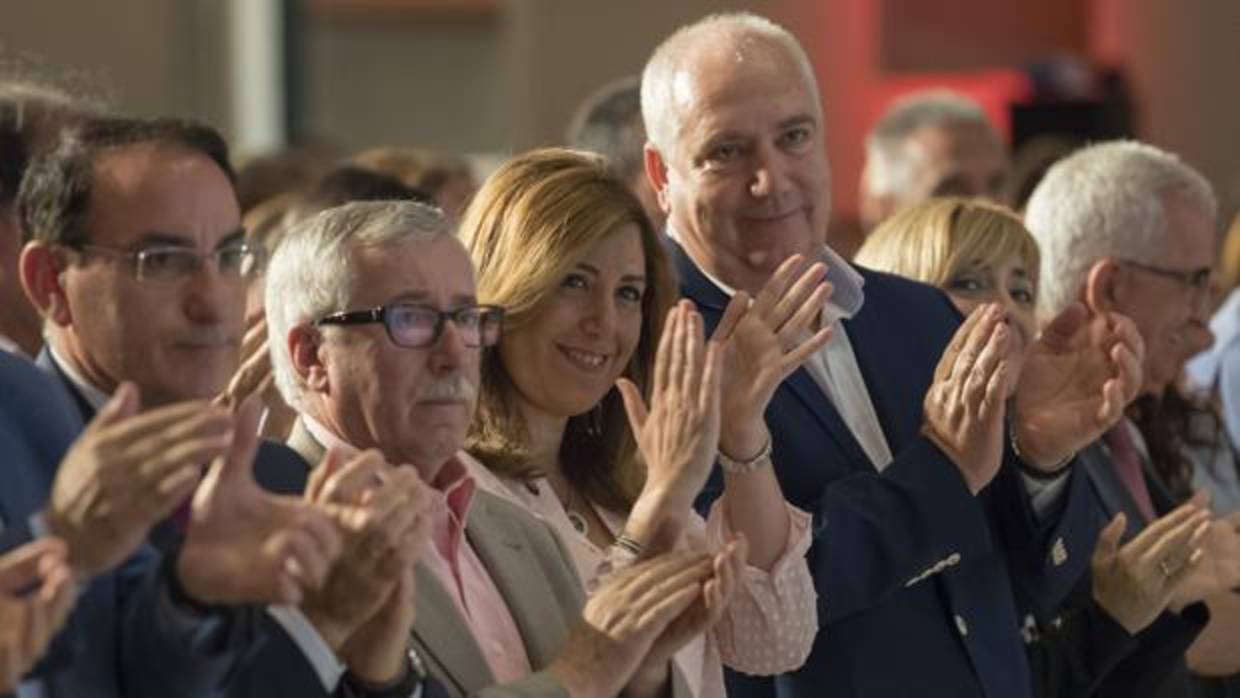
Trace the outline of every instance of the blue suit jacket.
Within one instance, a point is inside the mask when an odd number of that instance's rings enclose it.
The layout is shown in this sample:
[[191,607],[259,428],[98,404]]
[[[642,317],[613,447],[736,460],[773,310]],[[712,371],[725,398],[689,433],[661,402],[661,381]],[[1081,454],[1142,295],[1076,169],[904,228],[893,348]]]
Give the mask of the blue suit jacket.
[[[0,536],[0,551],[6,551],[33,539],[30,517],[44,507],[59,461],[81,429],[80,415],[61,386],[25,360],[0,352],[0,384],[4,385],[0,406],[0,459],[4,485],[0,490],[0,514],[6,525]],[[150,550],[143,548],[117,570],[92,580],[80,595],[64,631],[60,633],[35,672],[52,697],[154,695],[159,692],[142,693],[137,679],[126,691],[125,662],[120,659],[122,637],[132,640],[128,645],[136,652],[148,648],[144,641],[133,634],[143,622],[152,621],[153,615],[124,603],[157,567],[157,560]],[[148,659],[135,654],[131,656],[143,665]],[[135,610],[124,623],[127,608]]]
[[[262,626],[254,609],[238,609],[200,623],[183,625],[171,622],[163,595],[167,594],[159,543],[176,544],[178,536],[161,526],[152,535],[153,544],[143,545],[117,569],[93,579],[81,593],[71,618],[34,674],[44,682],[51,698],[110,698],[150,696],[205,696],[215,694],[237,670],[240,661],[262,641]],[[22,359],[0,353],[0,455],[4,486],[0,491],[0,515],[7,525],[0,535],[0,552],[31,540],[30,516],[44,507],[60,460],[86,421],[93,417],[93,408],[57,370],[46,351],[38,359],[39,368]],[[259,451],[269,462],[265,485],[278,489],[291,477],[290,468],[305,470],[295,452],[272,442]]]
[[[730,696],[982,696],[1008,698],[1030,695],[1030,678],[1013,603],[1012,581],[1027,586],[1030,594],[1051,608],[1069,590],[1087,563],[1097,527],[1083,479],[1073,474],[1057,510],[1040,524],[1033,514],[1010,451],[999,475],[977,498],[970,494],[956,466],[921,434],[923,401],[939,357],[961,320],[945,296],[933,288],[888,275],[860,269],[865,279],[865,305],[853,319],[843,322],[894,460],[880,475],[829,400],[805,369],[792,374],[778,389],[765,415],[772,435],[775,468],[787,500],[814,515],[814,539],[808,558],[819,597],[820,630],[809,658],[801,670],[770,679],[728,674]],[[712,330],[729,299],[702,274],[678,246],[672,248],[684,296],[694,300]],[[716,471],[698,503],[704,509],[721,491],[721,477]]]

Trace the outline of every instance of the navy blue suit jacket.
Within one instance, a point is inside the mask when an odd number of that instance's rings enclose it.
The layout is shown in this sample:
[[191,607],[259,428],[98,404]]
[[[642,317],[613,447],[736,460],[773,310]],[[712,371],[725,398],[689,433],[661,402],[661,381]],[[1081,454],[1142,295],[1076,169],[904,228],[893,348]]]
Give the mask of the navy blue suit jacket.
[[[179,663],[178,646],[164,630],[153,600],[159,557],[146,545],[115,570],[97,577],[82,591],[64,630],[59,634],[33,675],[41,680],[52,698],[99,698],[166,695],[170,684],[163,680],[186,670],[183,686],[189,686],[197,677],[211,683],[215,666],[206,659],[192,667]],[[64,387],[23,359],[0,353],[0,385],[4,386],[0,406],[0,464],[4,485],[0,490],[0,514],[6,525],[0,536],[0,553],[32,540],[31,517],[44,506],[59,463],[83,424]],[[202,695],[192,688],[183,695]]]
[[[961,320],[945,296],[932,287],[864,269],[865,306],[844,325],[894,460],[880,475],[829,400],[805,369],[792,374],[778,389],[766,413],[777,477],[789,502],[813,514],[815,536],[808,557],[819,598],[820,630],[808,661],[800,670],[771,679],[728,674],[730,696],[983,696],[1001,698],[1029,696],[1031,683],[1013,600],[1012,582],[1027,586],[1032,597],[1052,608],[1067,592],[1086,566],[1098,525],[1082,479],[1073,473],[1056,511],[1041,521],[1034,515],[1010,451],[998,476],[977,498],[969,492],[955,465],[921,434],[923,400],[939,358]],[[683,294],[695,302],[712,330],[729,299],[701,273],[678,245],[672,248]],[[719,472],[715,472],[698,502],[703,510],[723,489]]]
[[[234,609],[195,625],[170,624],[163,597],[167,592],[161,548],[179,543],[179,535],[162,525],[152,532],[151,543],[142,546],[117,569],[94,578],[80,595],[73,614],[34,674],[43,680],[52,698],[91,698],[214,695],[238,669],[239,663],[263,641],[263,623],[258,609]],[[0,514],[8,525],[0,535],[0,552],[31,540],[30,516],[44,507],[61,458],[95,410],[56,367],[45,349],[35,365],[15,357],[0,354],[0,383],[5,387],[0,402],[0,460],[5,486],[0,489]],[[298,454],[278,443],[264,443],[258,457],[266,462],[260,483],[272,490],[289,489],[303,478],[304,466]]]

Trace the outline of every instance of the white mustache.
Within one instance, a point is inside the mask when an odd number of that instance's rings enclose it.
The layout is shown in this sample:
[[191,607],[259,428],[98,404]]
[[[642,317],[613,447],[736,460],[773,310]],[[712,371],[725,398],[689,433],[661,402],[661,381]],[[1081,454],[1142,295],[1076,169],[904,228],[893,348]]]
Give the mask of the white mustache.
[[458,374],[436,379],[422,388],[418,394],[418,401],[449,401],[472,402],[477,398],[477,386],[463,375]]

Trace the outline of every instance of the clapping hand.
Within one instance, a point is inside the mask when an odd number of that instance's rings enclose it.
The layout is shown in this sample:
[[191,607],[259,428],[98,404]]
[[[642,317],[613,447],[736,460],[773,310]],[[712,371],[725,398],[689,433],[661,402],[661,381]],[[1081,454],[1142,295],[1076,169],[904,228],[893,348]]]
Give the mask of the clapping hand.
[[647,548],[669,549],[674,542],[695,498],[703,486],[715,461],[719,441],[722,355],[722,347],[705,343],[702,318],[689,301],[682,300],[669,312],[656,356],[650,407],[646,405],[636,385],[624,378],[617,381],[639,449],[647,467],[646,485],[630,513],[625,533]]
[[297,604],[312,590],[322,585],[340,552],[341,540],[329,516],[298,498],[271,494],[262,490],[252,475],[258,446],[257,423],[260,405],[252,398],[238,411],[231,448],[212,463],[193,499],[191,520],[177,563],[178,580],[189,597],[203,604],[236,605],[254,603]]
[[140,414],[137,387],[124,382],[81,434],[61,461],[44,514],[50,532],[67,543],[70,563],[80,579],[87,579],[115,567],[145,541],[151,528],[190,496],[198,481],[202,464],[227,453],[234,434],[234,420],[226,410],[200,402],[179,403]]
[[1098,438],[1120,419],[1124,409],[1136,396],[1141,386],[1144,344],[1133,322],[1125,316],[1113,313],[1091,313],[1081,304],[1075,302],[1046,326],[1027,352],[1013,403],[1012,427],[1023,458],[1029,465],[1049,471],[1068,460],[1074,453]]
[[1010,393],[1020,359],[1012,327],[1008,325],[1001,306],[987,303],[975,309],[956,332],[936,367],[934,380],[925,397],[923,433],[956,464],[970,491],[976,494],[992,480],[1000,468],[1004,446],[1005,400]]
[[767,437],[763,415],[779,385],[831,339],[830,327],[814,329],[831,294],[832,286],[824,280],[826,268],[822,263],[807,264],[802,255],[794,255],[782,263],[750,304],[748,294],[742,291],[735,294],[710,340],[711,345],[719,345],[725,356],[722,401],[722,428],[719,447],[724,454],[736,459],[747,459],[761,450]]
[[1202,545],[1210,527],[1209,514],[1199,497],[1151,523],[1126,545],[1119,545],[1127,523],[1125,514],[1117,514],[1100,534],[1091,563],[1093,597],[1098,605],[1130,633],[1135,634],[1146,627],[1178,596],[1183,596],[1188,581],[1202,562]]
[[22,546],[0,556],[0,694],[7,694],[14,690],[19,680],[41,657],[51,640],[63,625],[74,603],[76,593],[70,569],[67,563],[67,546],[56,538],[45,538]]

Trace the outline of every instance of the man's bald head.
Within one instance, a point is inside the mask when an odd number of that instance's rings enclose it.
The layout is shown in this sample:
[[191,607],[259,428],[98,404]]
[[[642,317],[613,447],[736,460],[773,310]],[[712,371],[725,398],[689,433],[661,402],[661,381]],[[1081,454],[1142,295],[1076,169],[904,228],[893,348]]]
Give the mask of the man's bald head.
[[674,148],[683,112],[679,107],[694,100],[698,87],[695,75],[714,70],[727,70],[732,63],[758,61],[782,61],[794,63],[812,90],[816,104],[820,102],[818,86],[808,57],[795,37],[781,26],[763,17],[745,12],[712,14],[673,33],[658,46],[646,64],[641,81],[641,105],[648,138],[661,153]]

